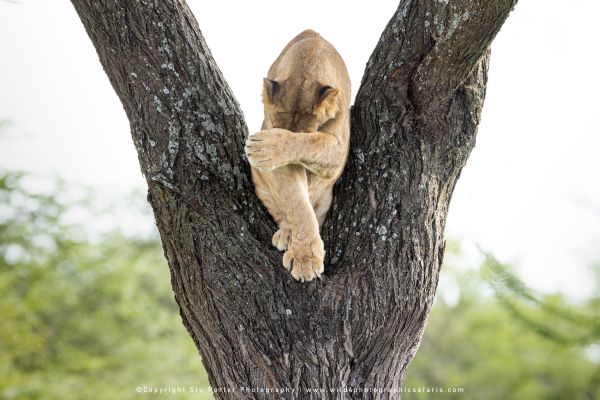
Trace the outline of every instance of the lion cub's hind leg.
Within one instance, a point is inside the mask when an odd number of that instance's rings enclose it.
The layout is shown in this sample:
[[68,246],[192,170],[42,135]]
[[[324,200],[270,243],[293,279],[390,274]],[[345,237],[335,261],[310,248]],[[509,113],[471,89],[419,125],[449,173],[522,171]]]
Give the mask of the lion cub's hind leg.
[[292,232],[289,226],[286,221],[282,221],[282,223],[278,225],[279,229],[275,233],[273,236],[272,241],[273,246],[277,248],[279,251],[283,251],[287,250],[290,244],[292,237]]
[[333,196],[331,187],[325,189],[324,193],[321,194],[319,198],[315,200],[311,200],[317,220],[318,220],[319,228],[323,226],[327,213],[331,205]]

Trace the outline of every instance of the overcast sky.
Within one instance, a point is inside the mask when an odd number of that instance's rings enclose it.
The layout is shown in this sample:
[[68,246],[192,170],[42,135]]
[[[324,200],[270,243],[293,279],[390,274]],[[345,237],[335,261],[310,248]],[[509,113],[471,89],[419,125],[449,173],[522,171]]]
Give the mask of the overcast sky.
[[[600,10],[598,0],[521,0],[493,44],[487,96],[477,145],[457,184],[446,229],[449,237],[460,239],[471,249],[477,244],[502,260],[517,263],[528,284],[542,290],[562,289],[571,294],[590,294],[590,276],[585,267],[600,256],[600,125],[598,121],[600,84],[599,38],[597,20]],[[0,132],[0,167],[30,171],[44,177],[58,176],[94,187],[100,193],[117,194],[144,187],[125,114],[104,73],[80,21],[68,1],[24,0],[17,2],[0,2],[0,118],[12,121],[12,125]],[[350,70],[354,92],[358,87],[366,61],[399,0],[380,0],[371,2],[325,1],[256,1],[228,0],[205,2],[189,1],[211,50],[241,104],[251,131],[259,129],[263,110],[260,101],[262,79],[277,54],[294,35],[307,28],[315,29],[336,46]]]

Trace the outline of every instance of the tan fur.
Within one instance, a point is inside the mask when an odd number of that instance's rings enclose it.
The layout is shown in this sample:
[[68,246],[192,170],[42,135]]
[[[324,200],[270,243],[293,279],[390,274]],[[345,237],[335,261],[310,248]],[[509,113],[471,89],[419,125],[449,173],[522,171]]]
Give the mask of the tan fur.
[[324,248],[319,232],[332,201],[332,188],[342,171],[347,158],[350,132],[349,115],[351,89],[348,73],[343,61],[333,46],[314,31],[307,30],[295,37],[285,48],[270,68],[263,88],[264,120],[262,130],[248,138],[246,145],[246,153],[251,164],[256,193],[276,222],[279,229],[273,236],[273,245],[284,252],[283,263],[296,280],[309,281],[320,276],[323,271]]

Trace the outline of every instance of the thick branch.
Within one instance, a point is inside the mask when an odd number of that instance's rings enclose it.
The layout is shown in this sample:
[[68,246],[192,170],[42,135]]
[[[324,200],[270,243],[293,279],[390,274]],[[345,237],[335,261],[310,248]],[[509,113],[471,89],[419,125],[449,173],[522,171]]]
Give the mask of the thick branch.
[[[457,179],[474,145],[487,82],[488,48],[481,49],[476,64],[446,98],[440,98],[442,107],[434,112],[421,109],[413,79],[419,67],[435,46],[434,31],[442,33],[451,24],[443,15],[447,10],[444,2],[407,0],[400,2],[398,9],[386,27],[368,63],[352,112],[352,143],[348,166],[336,189],[333,210],[334,219],[327,221],[324,230],[333,273],[345,274],[365,300],[353,303],[350,319],[351,342],[363,349],[354,361],[364,368],[354,371],[355,382],[380,382],[391,379],[401,381],[406,366],[418,346],[424,322],[435,293],[443,255],[445,222],[450,199]],[[398,347],[404,349],[395,360],[403,365],[397,375],[388,375],[394,366],[385,364],[384,359],[374,360],[370,355],[397,351]],[[441,74],[436,79],[453,81],[452,70]],[[373,333],[367,336],[358,333],[367,330]],[[387,331],[396,331],[398,336],[390,336]]]
[[[430,114],[439,112],[438,106],[446,105],[489,49],[490,44],[518,0],[401,0],[398,8],[382,34],[379,42],[367,66],[361,87],[356,100],[356,105],[360,107],[365,103],[375,111],[382,112],[377,104],[385,103],[389,105],[391,115],[403,115],[416,109],[419,118],[426,119],[434,116]],[[372,87],[380,88],[373,99]]]
[[185,2],[173,0],[161,1],[144,0],[140,1],[72,0],[74,5],[98,53],[101,62],[115,90],[122,102],[131,124],[133,137],[143,172],[150,184],[156,183],[180,193],[186,193],[191,178],[177,175],[177,163],[183,161],[194,166],[188,174],[201,179],[206,187],[226,184],[232,191],[249,190],[247,174],[242,174],[241,150],[247,130],[241,111],[225,80],[211,55],[192,14]]
[[[488,48],[509,14],[516,4],[518,0],[456,0],[449,1],[446,9],[438,15],[433,17],[434,35],[434,45],[418,67],[413,80],[415,96],[420,109],[425,112],[446,100],[466,79]],[[445,22],[440,22],[443,14]]]

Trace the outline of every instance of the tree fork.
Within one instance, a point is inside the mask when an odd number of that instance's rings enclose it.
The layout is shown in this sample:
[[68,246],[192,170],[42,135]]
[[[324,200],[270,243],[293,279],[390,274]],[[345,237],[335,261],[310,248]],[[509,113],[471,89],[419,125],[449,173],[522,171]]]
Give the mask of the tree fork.
[[[296,283],[281,265],[280,255],[269,243],[276,226],[255,196],[243,147],[248,131],[241,110],[208,49],[195,19],[183,0],[71,0],[126,111],[171,275],[172,285],[182,318],[201,355],[212,386],[236,391],[214,394],[219,399],[242,399],[263,397],[240,388],[294,389],[293,398],[323,398],[323,394],[310,394],[309,389],[324,389],[328,398],[397,398],[408,365],[418,348],[436,289],[444,246],[443,231],[452,190],[474,144],[485,93],[490,44],[517,0],[401,0],[369,60],[352,112],[351,151],[346,169],[335,189],[334,202],[322,231],[327,253],[324,279],[307,284]],[[343,388],[364,390],[344,393]]]

